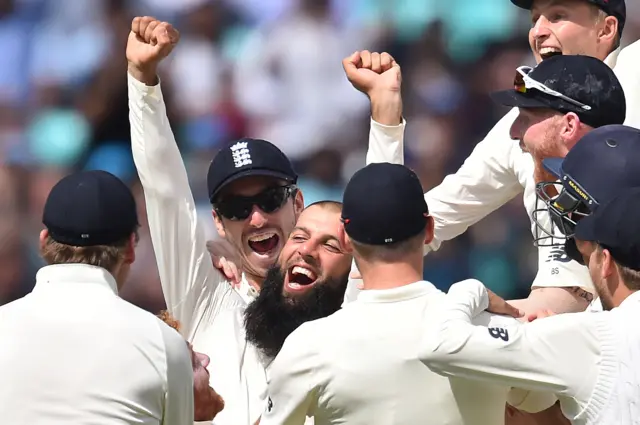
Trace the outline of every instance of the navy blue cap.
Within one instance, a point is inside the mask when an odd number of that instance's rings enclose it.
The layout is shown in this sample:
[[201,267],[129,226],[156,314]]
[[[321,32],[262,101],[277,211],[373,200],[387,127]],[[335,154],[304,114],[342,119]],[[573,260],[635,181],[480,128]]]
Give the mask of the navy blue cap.
[[43,215],[43,223],[47,228],[52,239],[62,244],[85,247],[89,246],[106,245],[121,241],[135,232],[138,226],[136,203],[129,187],[114,175],[104,171],[94,170],[75,173],[60,180],[52,189],[45,204]]
[[578,221],[575,231],[575,238],[582,240],[596,242],[601,246],[609,250],[614,260],[619,264],[640,272],[640,219],[640,187],[623,191],[598,208],[594,213]]
[[[617,18],[618,20],[618,32],[621,37],[626,20],[626,7],[625,0],[584,0],[597,6],[606,13]],[[531,10],[533,6],[534,0],[511,0],[513,4],[524,9]]]
[[347,185],[343,197],[342,219],[347,235],[356,242],[371,245],[385,245],[404,241],[424,231],[427,223],[428,209],[424,197],[422,186],[416,174],[404,165],[385,163],[375,163],[367,166],[355,173]]
[[225,186],[241,178],[251,176],[261,176],[281,179],[291,184],[295,184],[298,177],[290,161],[282,151],[270,142],[258,139],[244,138],[227,146],[218,152],[211,163],[208,171],[207,182],[210,202],[214,203],[216,197]]
[[552,57],[538,64],[528,75],[532,79],[565,96],[590,107],[590,110],[585,110],[579,106],[558,97],[550,95],[536,89],[527,89],[526,93],[513,89],[505,90],[491,93],[492,99],[498,103],[506,106],[524,108],[546,108],[565,113],[572,112],[576,114],[582,122],[595,128],[606,125],[621,124],[626,120],[626,99],[622,86],[611,68],[603,62],[593,57],[576,55],[561,55]]
[[579,140],[564,158],[551,158],[543,160],[543,167],[562,181],[565,190],[569,191],[573,196],[584,201],[587,206],[601,204],[607,201],[621,191],[640,186],[640,130],[632,127],[621,125],[611,125],[592,130]]

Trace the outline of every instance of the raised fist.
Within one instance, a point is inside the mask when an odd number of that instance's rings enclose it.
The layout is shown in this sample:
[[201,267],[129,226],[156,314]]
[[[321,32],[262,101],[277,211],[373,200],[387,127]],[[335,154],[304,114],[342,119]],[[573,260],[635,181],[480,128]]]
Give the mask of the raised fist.
[[128,38],[126,51],[126,55],[130,68],[133,67],[142,72],[155,74],[158,65],[172,50],[179,41],[179,33],[171,24],[157,20],[152,17],[145,16],[134,18],[131,25],[131,31]]
[[370,52],[366,50],[360,52],[356,52],[343,60],[343,65],[347,78],[355,88],[370,97],[377,92],[399,92],[401,87],[402,78],[400,66],[396,62],[390,54],[384,53]]

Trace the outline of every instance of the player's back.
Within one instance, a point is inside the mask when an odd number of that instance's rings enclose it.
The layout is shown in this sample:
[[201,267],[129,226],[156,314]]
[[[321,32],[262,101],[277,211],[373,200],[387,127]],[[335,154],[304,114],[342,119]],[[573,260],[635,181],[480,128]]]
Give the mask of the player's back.
[[165,407],[165,393],[167,389],[167,350],[180,342],[186,344],[179,335],[152,315],[121,299],[109,288],[93,282],[39,282],[32,293],[21,299],[0,308],[0,378],[0,422],[14,425],[101,424],[119,425],[128,424],[162,424]]
[[312,333],[316,332],[322,353],[321,375],[325,375],[324,385],[318,396],[318,405],[315,411],[315,425],[336,423],[393,425],[397,424],[456,425],[497,425],[503,423],[507,388],[490,386],[472,381],[446,378],[431,371],[417,359],[418,347],[423,336],[423,323],[445,295],[428,282],[420,282],[400,288],[381,291],[363,291],[358,299],[330,317],[310,323]]

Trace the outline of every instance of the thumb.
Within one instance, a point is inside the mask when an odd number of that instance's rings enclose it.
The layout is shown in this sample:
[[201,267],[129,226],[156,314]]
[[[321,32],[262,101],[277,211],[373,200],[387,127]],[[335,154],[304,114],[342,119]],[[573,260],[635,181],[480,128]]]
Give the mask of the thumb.
[[361,57],[360,52],[356,51],[350,56],[344,59],[343,60],[343,67],[347,76],[351,75],[358,70],[357,65],[360,61]]

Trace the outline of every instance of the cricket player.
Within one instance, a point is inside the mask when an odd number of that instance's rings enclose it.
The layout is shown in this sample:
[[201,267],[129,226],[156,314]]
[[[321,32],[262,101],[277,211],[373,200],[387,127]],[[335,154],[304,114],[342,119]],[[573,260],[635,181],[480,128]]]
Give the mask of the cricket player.
[[[437,250],[442,242],[458,236],[471,226],[524,191],[524,205],[531,218],[536,207],[535,186],[543,169],[541,165],[542,158],[558,155],[557,151],[563,148],[560,140],[542,141],[534,148],[525,145],[525,151],[512,140],[524,137],[523,125],[527,118],[515,108],[504,116],[477,146],[459,170],[425,195],[435,222],[435,237],[428,250]],[[601,60],[613,69],[627,95],[627,107],[626,124],[640,128],[640,75],[637,71],[640,55],[640,40],[621,50],[619,46],[626,17],[625,0],[512,0],[513,4],[531,10],[532,27],[529,33],[529,42],[537,63],[559,55],[588,55]],[[369,96],[372,110],[371,141],[380,141],[383,137],[394,141],[386,157],[382,146],[377,146],[374,150],[389,161],[396,162],[391,156],[400,152],[405,124],[402,118],[402,101],[399,89],[400,81],[388,55],[365,51],[356,53],[344,62],[347,76],[355,87]],[[532,233],[537,241],[539,270],[532,284],[532,291],[526,302],[518,300],[513,304],[528,312],[549,308],[557,313],[584,310],[592,298],[586,271],[568,258],[556,244],[557,240],[538,230],[532,218]],[[347,300],[355,298],[355,293],[348,292]],[[540,216],[541,221],[549,220]]]
[[[352,246],[355,260],[362,275],[365,288],[354,302],[348,304],[331,316],[303,324],[290,335],[274,362],[269,387],[269,402],[260,423],[264,425],[300,425],[307,415],[313,416],[317,425],[341,423],[354,424],[458,424],[495,425],[503,423],[507,385],[488,385],[456,379],[449,380],[432,372],[419,361],[417,354],[423,335],[421,323],[431,320],[446,295],[423,279],[423,246],[433,238],[433,220],[429,214],[418,177],[404,165],[382,163],[368,165],[353,176],[345,190],[342,218],[348,242]],[[516,319],[485,314],[476,323],[498,327],[500,323],[517,323]],[[502,307],[493,311],[519,316],[519,311],[503,302]]]
[[[180,34],[169,24],[147,16],[133,19],[127,48],[129,101],[133,156],[144,190],[151,235],[166,303],[169,310],[181,324],[181,332],[194,348],[213,359],[208,367],[212,387],[224,397],[226,408],[215,417],[214,424],[253,425],[264,410],[269,366],[288,334],[297,324],[329,314],[340,307],[344,294],[351,256],[340,243],[339,208],[330,204],[311,205],[303,211],[303,195],[295,185],[297,176],[286,156],[272,144],[263,140],[244,139],[222,149],[212,161],[207,178],[213,217],[219,234],[237,249],[236,255],[242,259],[243,284],[238,289],[212,264],[189,185],[186,171],[167,118],[157,68],[178,42]],[[291,262],[283,270],[284,278],[268,273],[278,258],[286,251]],[[247,309],[267,282],[273,282],[261,301],[262,309]],[[394,146],[394,142],[383,138],[381,144]],[[336,291],[340,291],[339,301],[334,299]],[[301,229],[294,238],[293,229]]]
[[[640,213],[640,188],[619,191],[617,196],[600,206],[590,215],[579,220],[575,227],[576,244],[604,307],[608,311],[561,314],[528,323],[487,328],[472,325],[473,318],[493,305],[486,289],[480,282],[471,280],[453,285],[442,304],[442,310],[433,323],[428,321],[420,356],[425,364],[442,375],[468,378],[494,384],[505,384],[533,390],[551,391],[558,395],[563,414],[575,425],[635,425],[640,415],[640,380],[637,370],[640,359],[640,331],[633,324],[640,320],[640,228],[637,218]],[[608,140],[624,143],[624,135],[618,132],[609,139],[599,139],[603,145]],[[615,192],[618,188],[605,178],[600,183]]]
[[134,198],[128,187],[116,177],[103,171],[89,171],[69,175],[55,185],[48,196],[43,213],[44,230],[40,233],[40,253],[48,265],[38,271],[36,285],[30,294],[0,308],[0,378],[0,421],[4,424],[132,424],[183,425],[194,421],[194,384],[191,357],[184,339],[175,331],[151,314],[121,299],[118,294],[135,259],[138,219]]
[[573,235],[578,221],[596,211],[600,205],[606,202],[623,190],[640,187],[640,175],[637,164],[640,163],[640,130],[632,127],[624,126],[605,126],[590,133],[578,142],[565,158],[549,158],[543,161],[544,168],[553,176],[553,181],[540,183],[537,188],[538,197],[544,202],[549,214],[564,236],[567,255],[582,264],[582,256],[578,251]]

